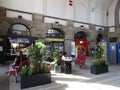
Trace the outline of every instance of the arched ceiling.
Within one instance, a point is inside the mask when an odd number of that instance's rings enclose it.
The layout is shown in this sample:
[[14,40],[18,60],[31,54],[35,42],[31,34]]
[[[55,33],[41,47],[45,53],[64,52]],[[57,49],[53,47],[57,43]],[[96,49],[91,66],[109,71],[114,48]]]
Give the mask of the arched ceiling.
[[105,11],[109,9],[110,5],[115,1],[113,0],[96,0],[96,8],[98,8],[102,10],[106,10]]

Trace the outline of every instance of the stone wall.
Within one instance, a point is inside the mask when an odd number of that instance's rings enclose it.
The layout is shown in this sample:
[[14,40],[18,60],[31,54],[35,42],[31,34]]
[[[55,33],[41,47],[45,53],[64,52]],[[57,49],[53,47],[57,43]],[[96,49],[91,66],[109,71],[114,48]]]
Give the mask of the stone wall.
[[[33,20],[31,21],[26,20],[22,18],[23,19],[17,18],[8,18],[4,15],[6,15],[6,9],[4,8],[0,8],[0,29],[1,35],[7,35],[7,33],[10,28],[10,26],[16,23],[20,23],[25,25],[30,29],[32,36],[39,37],[39,38],[44,40],[46,36],[45,36],[47,32],[48,29],[53,28],[58,28],[64,33],[65,37],[65,44],[67,44],[74,40],[74,36],[76,32],[82,31],[86,33],[87,37],[87,38],[90,42],[89,44],[89,48],[93,47],[93,46],[96,42],[96,38],[98,34],[98,33],[102,33],[105,38],[112,37],[113,37],[117,36],[118,40],[119,42],[120,40],[120,27],[115,28],[115,32],[111,33],[108,32],[109,27],[108,29],[108,27],[103,28],[106,30],[102,31],[95,30],[95,25],[93,24],[89,24],[89,29],[82,29],[79,27],[73,27],[73,22],[75,22],[71,20],[67,20],[67,24],[66,26],[62,25],[61,24],[57,25],[54,23],[44,23],[44,15],[34,13],[32,14],[33,18]],[[65,46],[66,50],[69,50],[70,47]]]

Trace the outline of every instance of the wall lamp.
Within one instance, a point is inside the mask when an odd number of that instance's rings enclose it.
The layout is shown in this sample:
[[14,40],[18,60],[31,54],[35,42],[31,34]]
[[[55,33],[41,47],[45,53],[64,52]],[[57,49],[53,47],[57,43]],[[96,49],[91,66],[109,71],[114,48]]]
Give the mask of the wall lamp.
[[82,28],[80,29],[84,29],[84,25],[79,26]]
[[22,16],[20,15],[17,16],[19,17],[17,18],[22,19]]
[[104,29],[100,28],[98,29],[101,31]]
[[54,22],[56,23],[54,24],[59,25],[59,22],[57,21]]

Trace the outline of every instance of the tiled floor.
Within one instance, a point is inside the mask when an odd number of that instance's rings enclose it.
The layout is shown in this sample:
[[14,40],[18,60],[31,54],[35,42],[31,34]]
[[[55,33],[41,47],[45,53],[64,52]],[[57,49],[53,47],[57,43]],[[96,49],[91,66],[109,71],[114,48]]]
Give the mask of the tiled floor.
[[[72,69],[72,74],[56,73],[53,71],[51,71],[52,77],[52,81],[54,81],[50,84],[43,85],[35,87],[24,89],[25,90],[76,90],[74,89],[81,90],[79,89],[85,90],[83,89],[88,90],[88,89],[91,90],[109,90],[107,89],[112,90],[120,90],[120,65],[109,65],[109,72],[107,73],[102,74],[94,75],[90,73],[90,68],[89,68],[91,61],[92,58],[88,58],[86,64],[86,66],[85,66],[81,69],[73,64],[72,66],[73,70]],[[11,76],[10,81],[10,90],[20,90],[20,83],[14,84],[12,83],[12,79],[13,79]]]
[[9,64],[7,62],[6,64],[2,64],[2,66],[0,63],[0,90],[9,90],[9,79],[6,73],[8,69]]

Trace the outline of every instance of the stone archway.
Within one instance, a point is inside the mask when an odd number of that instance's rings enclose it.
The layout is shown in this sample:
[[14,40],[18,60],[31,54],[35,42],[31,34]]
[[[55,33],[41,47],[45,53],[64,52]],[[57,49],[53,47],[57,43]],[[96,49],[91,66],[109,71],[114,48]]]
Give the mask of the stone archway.
[[74,39],[81,40],[87,40],[87,37],[86,32],[82,31],[80,31],[76,33],[75,32]]
[[31,32],[29,28],[25,25],[21,23],[15,23],[9,27],[7,34],[10,35],[19,36],[17,35],[22,36],[31,36]]
[[103,37],[103,34],[99,33],[98,34],[96,38],[96,43],[99,43]]
[[120,0],[118,0],[115,10],[115,25],[119,25],[120,23],[119,19],[120,21],[120,13],[119,15],[120,11]]

